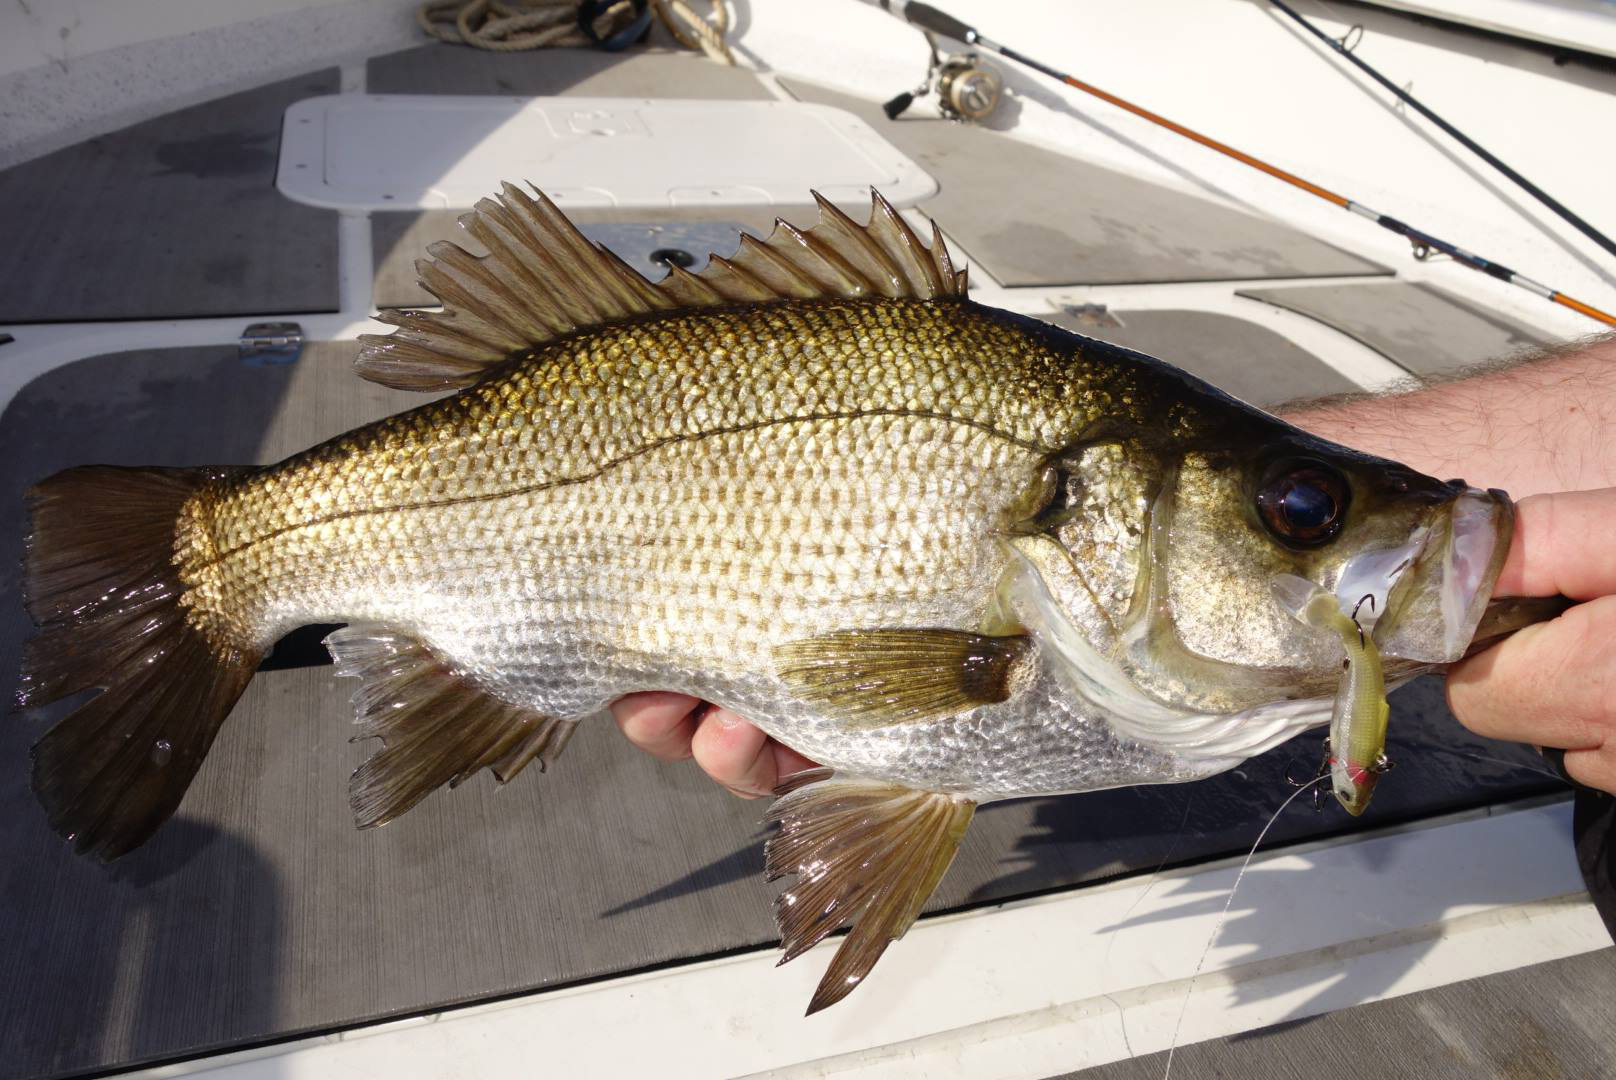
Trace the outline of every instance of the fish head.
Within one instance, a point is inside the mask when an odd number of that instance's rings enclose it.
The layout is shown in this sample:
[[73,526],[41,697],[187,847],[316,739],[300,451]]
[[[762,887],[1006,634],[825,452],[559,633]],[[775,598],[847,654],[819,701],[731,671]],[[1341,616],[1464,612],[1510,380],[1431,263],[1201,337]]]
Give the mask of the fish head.
[[1297,578],[1329,591],[1399,671],[1460,660],[1475,633],[1508,549],[1514,511],[1508,496],[1425,475],[1398,463],[1352,451],[1268,418],[1247,428],[1255,436],[1220,446],[1189,446],[1162,469],[1160,487],[1153,498],[1129,624],[1133,658],[1185,676],[1223,680],[1229,697],[1250,701],[1261,686],[1283,685],[1293,695],[1337,676],[1341,651],[1330,635],[1295,618],[1275,596],[1275,583]]
[[[1159,433],[1077,446],[1059,459],[1062,510],[1036,542],[1021,543],[1022,570],[1035,570],[1040,580],[1022,591],[1015,606],[1024,624],[1050,641],[1075,687],[1141,741],[1162,743],[1175,732],[1200,730],[1185,717],[1285,716],[1292,733],[1327,716],[1342,673],[1341,637],[1297,618],[1275,590],[1284,580],[1300,580],[1329,593],[1377,645],[1392,683],[1463,657],[1478,627],[1509,545],[1514,511],[1507,496],[1424,475],[1406,466],[1333,444],[1233,400],[1217,397],[1196,407],[1201,421],[1163,439]],[[1250,753],[1274,743],[1253,734]]]

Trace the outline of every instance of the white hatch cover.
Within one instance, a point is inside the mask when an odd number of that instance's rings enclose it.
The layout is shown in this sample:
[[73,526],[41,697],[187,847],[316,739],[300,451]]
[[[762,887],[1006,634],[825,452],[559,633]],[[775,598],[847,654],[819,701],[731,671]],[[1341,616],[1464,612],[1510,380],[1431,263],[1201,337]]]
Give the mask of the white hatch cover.
[[813,188],[834,201],[866,200],[873,185],[897,206],[910,205],[938,190],[933,178],[854,115],[838,108],[797,102],[548,97],[456,97],[401,95],[334,95],[300,100],[285,113],[277,180],[280,192],[302,203],[344,209],[469,208],[505,180],[533,182],[563,207],[624,207],[802,205]]

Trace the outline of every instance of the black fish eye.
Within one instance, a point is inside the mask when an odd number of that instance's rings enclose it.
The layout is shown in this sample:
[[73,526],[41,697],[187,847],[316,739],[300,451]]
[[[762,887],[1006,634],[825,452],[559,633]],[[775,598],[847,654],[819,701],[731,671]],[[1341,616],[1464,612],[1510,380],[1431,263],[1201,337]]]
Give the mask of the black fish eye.
[[1350,489],[1345,478],[1338,471],[1322,462],[1287,460],[1268,467],[1257,493],[1256,502],[1259,515],[1271,533],[1288,545],[1306,547],[1320,545],[1334,538],[1341,531],[1350,497]]

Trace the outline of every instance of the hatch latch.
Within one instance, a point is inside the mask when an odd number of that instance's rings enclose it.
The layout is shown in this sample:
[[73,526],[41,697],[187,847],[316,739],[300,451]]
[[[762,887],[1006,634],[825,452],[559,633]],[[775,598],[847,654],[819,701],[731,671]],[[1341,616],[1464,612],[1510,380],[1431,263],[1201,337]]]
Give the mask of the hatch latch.
[[303,343],[302,327],[296,322],[266,322],[247,325],[239,339],[239,358],[243,363],[253,366],[280,365],[293,363],[299,358]]
[[1070,317],[1080,326],[1086,329],[1109,329],[1122,328],[1125,324],[1114,314],[1109,312],[1106,305],[1094,303],[1083,303],[1079,304],[1063,303],[1058,305],[1062,313]]

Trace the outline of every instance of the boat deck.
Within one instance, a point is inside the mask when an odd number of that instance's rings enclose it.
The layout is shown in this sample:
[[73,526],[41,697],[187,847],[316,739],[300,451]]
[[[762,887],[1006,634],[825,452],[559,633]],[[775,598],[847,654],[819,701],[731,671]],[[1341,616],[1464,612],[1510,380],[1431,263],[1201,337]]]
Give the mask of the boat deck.
[[[1307,1076],[1340,1062],[1357,1061],[1388,1075],[1432,1077],[1609,1078],[1616,1075],[1616,1015],[1608,1005],[1616,991],[1616,950],[1605,949],[1186,1046],[1174,1052],[1173,1073],[1202,1080],[1237,1080]],[[1165,1051],[1062,1075],[1056,1080],[1161,1080],[1168,1068]]]
[[[1393,374],[1475,362],[1554,335],[1491,315],[1469,301],[1397,279],[1389,268],[1273,220],[1074,160],[1003,134],[916,116],[889,124],[872,103],[800,82],[774,83],[675,53],[493,55],[429,46],[371,60],[363,81],[321,71],[164,116],[0,172],[0,321],[14,325],[19,345],[0,348],[0,497],[16,509],[29,483],[70,464],[264,463],[421,400],[352,377],[353,334],[333,329],[373,308],[423,303],[407,267],[428,241],[452,230],[451,212],[344,214],[292,204],[273,187],[279,115],[295,99],[332,92],[556,94],[746,98],[787,93],[860,113],[940,181],[939,194],[922,204],[972,266],[981,297],[1161,356],[1262,404],[1356,388]],[[761,879],[762,805],[724,797],[692,766],[653,762],[603,724],[582,729],[557,768],[498,789],[486,776],[433,798],[384,830],[352,829],[346,779],[368,750],[348,743],[351,686],[331,677],[313,631],[285,641],[239,704],[176,818],[146,847],[109,867],[78,859],[48,831],[27,786],[27,748],[65,708],[39,709],[0,729],[0,956],[0,1080],[127,1068],[739,955],[772,943],[771,889]],[[961,912],[1243,853],[1319,752],[1307,736],[1204,783],[987,806],[927,912]],[[1401,765],[1362,820],[1295,807],[1273,827],[1267,846],[1323,839],[1555,795],[1533,752],[1471,737],[1445,711],[1439,685],[1422,680],[1393,697],[1392,755]],[[1611,949],[1496,978],[1366,1006],[1280,1032],[1203,1042],[1181,1052],[1186,1075],[1286,1075],[1294,1063],[1338,1060],[1344,1048],[1440,1025],[1455,1009],[1483,1020],[1513,996],[1549,999],[1579,985],[1590,1003],[1609,999]],[[217,329],[269,315],[298,316],[313,333],[294,364],[247,362]],[[15,670],[29,629],[18,595],[20,508],[0,546],[0,669]],[[1580,1006],[1537,1019],[1570,1075],[1586,1075],[1609,1031]],[[764,230],[774,214],[741,209],[579,214],[599,224],[651,228],[731,225]],[[1097,284],[1129,289],[1102,317],[1062,298]],[[1362,343],[1361,358],[1345,363],[1313,344],[1334,337]],[[1491,1029],[1465,1036],[1479,1063],[1499,1059]],[[1156,1075],[1147,1056],[1096,1075]],[[1436,329],[1447,345],[1433,361],[1418,335]],[[48,345],[8,372],[30,335]],[[1194,288],[1232,294],[1207,311]],[[95,320],[139,320],[130,330],[82,326]]]

